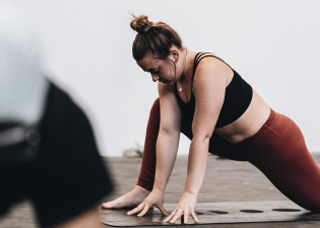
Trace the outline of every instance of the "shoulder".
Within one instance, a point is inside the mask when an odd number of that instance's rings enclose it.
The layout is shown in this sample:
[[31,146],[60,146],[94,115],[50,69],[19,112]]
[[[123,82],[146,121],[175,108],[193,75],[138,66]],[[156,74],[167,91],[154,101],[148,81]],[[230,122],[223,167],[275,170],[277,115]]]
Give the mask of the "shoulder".
[[232,71],[231,67],[219,57],[211,53],[203,53],[199,55],[198,56],[195,62],[196,66],[195,75],[196,73],[207,72],[211,72],[228,71]]
[[229,65],[228,65],[219,58],[218,58],[211,54],[205,56],[208,56],[203,58],[198,63],[196,68],[194,72],[193,84],[196,86],[200,84],[210,84],[210,82],[221,85],[226,86],[232,79],[233,75],[233,71],[230,67]]

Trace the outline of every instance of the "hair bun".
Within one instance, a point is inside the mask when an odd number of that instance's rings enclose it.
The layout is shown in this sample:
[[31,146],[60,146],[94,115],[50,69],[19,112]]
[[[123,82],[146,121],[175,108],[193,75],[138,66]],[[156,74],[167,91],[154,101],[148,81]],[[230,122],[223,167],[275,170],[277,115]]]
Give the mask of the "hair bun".
[[144,33],[148,32],[151,27],[152,27],[153,23],[149,21],[147,16],[143,15],[137,17],[133,15],[133,19],[130,24],[130,27],[138,33]]

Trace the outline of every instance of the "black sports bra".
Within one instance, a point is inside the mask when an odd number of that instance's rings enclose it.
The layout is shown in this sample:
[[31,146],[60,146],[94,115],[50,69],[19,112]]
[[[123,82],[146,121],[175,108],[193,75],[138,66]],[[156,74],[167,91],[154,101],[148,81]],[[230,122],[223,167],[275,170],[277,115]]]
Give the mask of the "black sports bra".
[[[245,81],[242,78],[239,74],[226,63],[232,70],[234,74],[233,78],[229,85],[226,88],[224,103],[220,112],[218,120],[216,124],[216,128],[223,127],[235,121],[246,111],[250,104],[252,99],[253,93],[252,87]],[[178,93],[176,86],[175,85],[174,93],[177,98],[178,102],[182,115],[182,124],[192,124],[195,108],[195,104],[196,100],[193,91],[193,86],[191,87],[192,89],[190,101],[187,103],[183,102]],[[225,63],[222,59],[210,53],[202,52],[198,52],[194,59],[194,63],[192,79],[192,84],[196,69],[199,63],[203,58],[210,57],[216,58],[220,60]]]

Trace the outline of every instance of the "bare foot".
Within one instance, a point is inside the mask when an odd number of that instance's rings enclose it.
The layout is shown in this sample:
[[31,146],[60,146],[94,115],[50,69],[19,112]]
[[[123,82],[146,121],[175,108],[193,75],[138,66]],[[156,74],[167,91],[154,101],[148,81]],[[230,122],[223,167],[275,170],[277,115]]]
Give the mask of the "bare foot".
[[137,185],[131,190],[131,191],[123,195],[112,201],[107,202],[102,204],[102,208],[107,209],[116,209],[129,207],[133,207],[138,205],[149,195],[150,191],[144,188]]

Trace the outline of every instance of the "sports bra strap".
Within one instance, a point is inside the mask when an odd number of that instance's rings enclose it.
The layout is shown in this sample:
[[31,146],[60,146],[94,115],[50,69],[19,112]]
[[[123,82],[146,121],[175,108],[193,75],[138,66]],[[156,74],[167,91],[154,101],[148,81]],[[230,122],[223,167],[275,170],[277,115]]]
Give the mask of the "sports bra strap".
[[198,65],[201,60],[207,57],[212,57],[217,59],[221,61],[227,65],[232,71],[234,69],[227,63],[222,59],[219,57],[209,52],[198,52],[195,57],[194,60],[193,72],[192,77],[192,91],[193,89],[193,81],[195,72]]
[[219,57],[209,52],[198,52],[195,57],[194,62],[194,67],[193,69],[195,73],[195,70],[201,60],[207,57],[212,57],[217,59],[221,61],[226,64],[226,65],[232,69],[234,69],[231,66],[222,59]]

